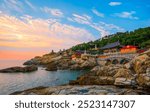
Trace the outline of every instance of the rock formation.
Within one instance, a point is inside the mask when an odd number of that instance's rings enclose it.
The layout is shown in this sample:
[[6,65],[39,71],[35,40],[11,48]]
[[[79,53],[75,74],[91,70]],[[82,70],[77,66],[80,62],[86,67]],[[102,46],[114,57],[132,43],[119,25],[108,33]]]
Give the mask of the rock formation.
[[124,65],[110,65],[98,66],[94,67],[91,71],[79,77],[78,78],[78,79],[74,81],[70,81],[70,84],[73,85],[113,85],[121,87],[141,87],[146,88],[150,87],[150,50],[148,50],[148,51],[142,54],[141,54],[133,59],[128,63]]
[[34,65],[30,66],[22,67],[12,67],[0,70],[1,73],[10,73],[23,72],[32,72],[38,70],[38,67]]

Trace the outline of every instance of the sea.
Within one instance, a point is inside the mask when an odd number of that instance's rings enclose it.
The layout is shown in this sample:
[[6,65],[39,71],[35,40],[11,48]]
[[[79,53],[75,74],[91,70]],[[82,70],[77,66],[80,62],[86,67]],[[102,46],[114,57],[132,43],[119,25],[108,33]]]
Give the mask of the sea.
[[[87,71],[83,70],[64,70],[50,71],[46,71],[44,68],[40,67],[39,67],[37,71],[32,72],[28,73],[0,73],[0,95],[7,95],[17,91],[22,91],[28,89],[37,87],[42,86],[44,87],[53,86],[61,85],[69,83],[70,80],[74,80],[79,76],[85,73]],[[0,69],[2,69],[15,66],[23,66],[22,63],[26,61],[24,60],[0,60]]]

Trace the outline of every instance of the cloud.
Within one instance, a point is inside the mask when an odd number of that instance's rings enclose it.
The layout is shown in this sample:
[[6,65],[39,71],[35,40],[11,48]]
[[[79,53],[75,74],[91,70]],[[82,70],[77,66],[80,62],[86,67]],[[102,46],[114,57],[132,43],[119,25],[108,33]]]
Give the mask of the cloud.
[[134,11],[129,11],[131,12],[126,12],[116,13],[113,15],[121,18],[136,19],[136,20],[140,18],[137,17],[132,15],[136,14],[136,12]]
[[108,24],[100,21],[99,23],[94,23],[91,18],[90,16],[83,14],[84,15],[73,14],[72,17],[73,15],[72,19],[70,16],[68,19],[69,21],[74,22],[81,24],[87,25],[92,28],[96,30],[100,33],[101,36],[99,37],[103,37],[112,33],[113,32],[120,31],[124,31],[124,29],[119,27],[120,26],[117,26],[113,24]]
[[63,17],[64,16],[63,12],[59,9],[54,9],[46,7],[42,8],[42,10],[46,13],[50,14],[57,17]]
[[96,9],[92,9],[92,12],[98,16],[100,17],[104,17],[104,14],[100,12],[99,13]]
[[25,2],[29,7],[35,11],[36,11],[36,7],[30,2],[27,0],[25,0]]
[[109,5],[112,6],[117,6],[123,4],[120,2],[110,2]]
[[38,18],[36,19],[31,16],[26,15],[23,17],[22,17],[19,19],[13,16],[10,16],[3,13],[1,13],[0,16],[0,46],[6,47],[23,48],[47,48],[57,50],[65,48],[69,48],[73,46],[74,45],[84,42],[87,42],[95,39],[95,38],[91,33],[84,29],[61,23],[54,19],[42,19]]
[[72,20],[81,24],[90,24],[91,17],[87,15],[83,14],[84,15],[72,14],[73,16]]
[[21,12],[22,14],[23,10],[23,6],[22,2],[21,2],[18,0],[4,0],[0,5],[0,9],[5,12],[9,12],[10,14],[10,11]]

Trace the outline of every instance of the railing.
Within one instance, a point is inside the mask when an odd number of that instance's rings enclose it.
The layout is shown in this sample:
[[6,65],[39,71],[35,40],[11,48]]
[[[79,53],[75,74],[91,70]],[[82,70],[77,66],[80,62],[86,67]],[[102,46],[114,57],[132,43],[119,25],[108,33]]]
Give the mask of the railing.
[[104,60],[114,58],[124,58],[131,59],[138,55],[138,53],[128,53],[124,54],[126,53],[115,52],[113,53],[105,53],[100,55],[96,54],[95,55],[89,54],[82,54],[83,56],[92,57],[102,56],[106,56],[106,58],[99,58],[100,60]]
[[105,58],[98,58],[101,60],[105,60],[115,58],[122,58],[133,59],[136,55],[137,57],[138,53],[133,53],[123,54],[118,52],[116,53],[111,53],[107,54],[109,53],[105,54],[99,56],[108,56]]

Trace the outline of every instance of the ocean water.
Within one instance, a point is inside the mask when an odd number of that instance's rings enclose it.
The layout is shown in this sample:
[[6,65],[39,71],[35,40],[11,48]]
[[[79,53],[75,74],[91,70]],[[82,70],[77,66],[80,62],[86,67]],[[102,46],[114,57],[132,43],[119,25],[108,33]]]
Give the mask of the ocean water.
[[[58,85],[67,84],[70,80],[74,80],[79,76],[84,73],[86,72],[82,70],[78,71],[65,70],[51,71],[47,71],[40,67],[39,66],[38,71],[27,73],[0,73],[0,94],[3,95],[12,93],[17,91],[21,91],[27,89],[42,86],[46,87],[49,86],[54,86]],[[18,66],[22,66],[23,60],[19,61],[13,60],[0,60],[0,69],[10,67],[20,65]]]

